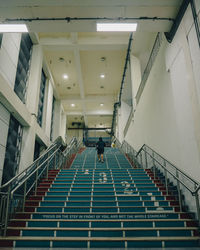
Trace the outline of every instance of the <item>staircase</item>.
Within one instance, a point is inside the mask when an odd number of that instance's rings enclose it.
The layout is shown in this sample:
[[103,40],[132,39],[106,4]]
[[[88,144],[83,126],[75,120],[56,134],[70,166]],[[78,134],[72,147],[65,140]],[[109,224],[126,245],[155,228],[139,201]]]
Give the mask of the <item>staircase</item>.
[[48,179],[44,179],[37,188],[37,192],[32,194],[27,198],[25,206],[25,212],[21,213],[17,213],[15,219],[10,221],[6,237],[0,238],[0,247],[49,248],[115,248],[165,248],[169,247],[192,248],[198,248],[200,239],[198,231],[198,226],[192,214],[180,211],[174,187],[171,187],[167,195],[164,187],[158,179],[154,179],[153,175],[150,170],[138,169],[132,167],[125,156],[116,149],[106,148],[104,163],[98,162],[94,148],[88,148],[76,156],[70,169],[58,170],[52,170],[49,172]]

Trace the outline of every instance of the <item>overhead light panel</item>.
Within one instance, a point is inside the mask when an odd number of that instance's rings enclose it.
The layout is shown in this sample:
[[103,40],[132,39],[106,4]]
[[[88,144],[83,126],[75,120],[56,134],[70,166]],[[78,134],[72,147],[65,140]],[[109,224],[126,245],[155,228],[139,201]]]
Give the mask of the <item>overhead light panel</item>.
[[3,33],[19,33],[28,32],[27,26],[24,24],[0,24],[0,32]]
[[68,75],[66,74],[64,74],[63,77],[64,79],[68,79]]
[[105,78],[105,74],[101,74],[100,76],[101,78]]
[[100,103],[100,106],[104,106],[104,104],[102,103]]
[[73,103],[72,102],[71,107],[75,107],[75,104]]
[[122,31],[131,32],[136,31],[137,27],[137,23],[97,23],[97,31]]

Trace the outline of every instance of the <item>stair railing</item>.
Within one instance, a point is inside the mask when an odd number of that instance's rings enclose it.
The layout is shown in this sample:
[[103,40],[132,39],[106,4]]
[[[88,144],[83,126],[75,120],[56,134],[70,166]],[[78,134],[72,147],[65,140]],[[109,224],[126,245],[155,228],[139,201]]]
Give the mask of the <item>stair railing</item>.
[[77,141],[74,137],[67,147],[62,153],[61,149],[62,145],[58,140],[45,150],[45,152],[37,159],[26,169],[14,177],[9,181],[0,187],[0,230],[5,237],[9,220],[14,217],[15,213],[19,211],[24,211],[26,198],[29,193],[32,192],[36,195],[37,193],[37,188],[39,181],[43,178],[48,178],[48,174],[49,170],[55,169],[59,169],[63,167],[71,156],[71,154],[77,152],[79,145],[80,147],[80,142]]
[[[131,158],[136,166],[139,168],[151,169],[155,178],[160,174],[164,177],[158,177],[163,181],[166,190],[166,194],[171,195],[169,188],[171,184],[177,187],[178,200],[181,212],[185,210],[186,205],[187,203],[191,212],[195,213],[197,219],[200,227],[200,200],[199,198],[200,182],[197,181],[192,177],[183,171],[167,160],[162,156],[148,146],[144,144],[137,153],[125,140],[122,144],[118,143],[118,147],[120,144],[120,150]],[[183,198],[183,194],[186,201],[186,203]]]
[[82,141],[80,139],[78,140],[74,137],[66,148],[63,152],[63,159],[62,168],[68,168],[70,165],[71,161],[76,153],[77,153],[78,149],[82,146]]
[[138,161],[136,155],[137,155],[137,151],[132,148],[134,147],[132,147],[125,141],[122,142],[122,143],[114,136],[113,135],[113,140],[115,143],[117,148],[123,153],[124,153],[132,165],[136,168],[142,168],[142,167]]

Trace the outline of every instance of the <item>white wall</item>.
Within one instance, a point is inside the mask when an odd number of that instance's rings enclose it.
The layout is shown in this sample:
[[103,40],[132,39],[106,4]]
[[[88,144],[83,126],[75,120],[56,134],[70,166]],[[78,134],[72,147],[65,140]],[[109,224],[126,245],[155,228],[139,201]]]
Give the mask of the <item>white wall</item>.
[[[52,80],[47,83],[46,87],[43,120],[42,128],[37,124],[37,117],[39,94],[41,78],[41,73],[44,62],[42,48],[38,45],[34,45],[32,53],[30,73],[27,86],[27,93],[26,104],[23,104],[14,92],[14,87],[17,67],[19,50],[20,46],[21,34],[10,34],[3,34],[2,45],[0,51],[0,129],[0,181],[1,183],[3,164],[4,166],[5,151],[7,140],[8,129],[9,125],[10,113],[18,120],[23,127],[23,131],[21,153],[21,158],[18,172],[20,172],[30,165],[33,160],[35,140],[36,136],[47,146],[50,144],[50,134],[52,109],[53,89],[53,84]],[[59,120],[59,126],[55,125],[54,132],[59,136],[65,137],[66,117],[62,110],[62,106],[60,106],[58,112],[55,113],[55,119]]]
[[67,118],[65,113],[64,110],[62,110],[61,115],[61,129],[60,134],[64,142],[65,142],[66,134],[66,125],[67,119],[66,121]]
[[121,107],[118,110],[118,128],[119,126],[118,131],[119,136],[118,138],[121,143],[124,139],[124,130],[131,111],[131,107],[126,103],[122,101],[121,103]]
[[33,45],[31,61],[31,64],[29,77],[27,85],[27,92],[26,105],[30,113],[35,114],[35,116],[37,116],[38,110],[39,94],[40,90],[41,78],[42,67],[43,57],[42,49],[40,45]]
[[133,106],[135,106],[135,99],[141,80],[141,67],[139,59],[132,54],[130,56],[131,68],[131,72],[132,88],[132,94],[133,102]]
[[[140,100],[136,108],[134,119],[129,128],[125,140],[133,146],[137,151],[144,144],[148,145],[167,159],[196,179],[200,181],[200,128],[200,110],[199,102],[200,96],[198,91],[200,79],[200,66],[199,47],[196,40],[196,35],[193,28],[190,6],[185,16],[171,45],[165,39],[150,74]],[[133,87],[134,89],[138,86]]]
[[63,108],[62,104],[60,100],[56,100],[55,102],[54,111],[53,131],[53,140],[55,140],[60,135],[65,143],[66,129],[66,115]]
[[[1,87],[3,87],[3,82],[5,79],[8,85],[9,83],[9,88],[10,88],[14,89],[15,77],[16,73],[18,56],[21,36],[21,34],[17,33],[12,34],[10,33],[6,33],[8,34],[4,34],[2,38],[2,42],[0,50],[0,74],[1,78],[0,83]],[[8,109],[3,105],[2,105],[0,101],[0,156],[0,184],[1,184],[3,168],[6,148],[7,139],[9,124],[10,117],[10,113]],[[3,91],[1,91],[1,95],[3,96]]]
[[0,73],[7,81],[11,87],[13,90],[14,88],[15,78],[16,74],[18,58],[20,44],[21,38],[21,33],[4,33],[3,35],[1,48],[0,51]]
[[74,130],[72,129],[68,130],[67,128],[66,135],[66,143],[69,143],[73,137],[76,137],[80,139],[81,141],[83,138],[83,130],[81,129],[74,129]]
[[34,127],[30,126],[31,127],[24,127],[23,130],[22,142],[21,149],[21,156],[20,163],[18,171],[18,173],[22,172],[25,169],[33,162],[34,154],[35,136],[35,131]]

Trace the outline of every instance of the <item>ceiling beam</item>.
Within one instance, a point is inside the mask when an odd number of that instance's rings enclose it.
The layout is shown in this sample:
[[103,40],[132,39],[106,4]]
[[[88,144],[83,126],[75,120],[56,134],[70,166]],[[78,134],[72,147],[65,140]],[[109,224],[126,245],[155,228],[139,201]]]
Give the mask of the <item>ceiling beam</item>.
[[83,81],[81,65],[80,54],[80,52],[77,46],[76,46],[78,38],[78,34],[74,32],[71,35],[71,39],[73,43],[74,45],[75,43],[74,51],[74,55],[76,68],[77,74],[77,78],[80,90],[80,96],[82,101],[83,99],[82,106],[83,110],[83,114],[85,126],[88,126],[88,122],[87,118],[85,114],[86,109],[84,100],[85,96],[84,84]]
[[126,43],[127,44],[112,44],[114,45],[109,44],[105,45],[107,44],[93,44],[77,45],[76,47],[73,45],[59,45],[54,44],[50,45],[51,44],[47,45],[40,43],[45,50],[50,51],[64,51],[62,50],[68,51],[72,51],[77,47],[79,51],[108,51],[118,51],[125,50],[127,49],[128,39]]
[[70,97],[70,96],[66,98],[61,99],[63,105],[65,104],[69,104],[76,102],[82,103],[84,102],[88,102],[86,103],[91,102],[91,103],[93,102],[95,103],[99,101],[100,102],[105,102],[103,103],[109,102],[109,103],[113,101],[114,102],[116,98],[114,97],[116,96],[110,95],[88,95],[87,97],[86,95],[84,99],[80,99],[80,96],[74,96]]
[[[85,115],[88,116],[94,116],[97,115],[95,116],[104,115],[112,116],[113,114],[113,110],[95,110],[93,111],[89,111],[85,112]],[[76,115],[79,116],[83,116],[83,112],[79,111],[66,111],[66,115],[68,116],[69,115],[74,115],[72,116]]]
[[24,7],[35,7],[66,6],[83,7],[83,6],[87,7],[92,6],[100,7],[113,6],[113,7],[117,6],[121,7],[122,6],[150,6],[154,5],[163,6],[176,6],[180,4],[180,0],[161,0],[163,1],[157,0],[116,0],[112,1],[104,0],[75,0],[77,1],[71,0],[47,0],[49,1],[43,0],[36,0],[32,1],[22,0],[14,0],[16,1],[10,0],[5,0],[7,1],[2,1],[1,6],[2,7],[19,7],[17,8]]
[[93,127],[87,128],[83,127],[85,128],[79,127],[70,127],[66,129],[69,130],[77,130],[81,129],[86,130],[109,130],[112,128],[110,127]]
[[[84,49],[84,47],[91,46],[105,46],[103,45],[110,46],[117,45],[121,47],[122,45],[127,46],[129,36],[113,36],[109,35],[109,36],[104,33],[104,36],[97,35],[93,37],[77,38],[76,39],[76,43],[74,40],[75,38],[71,36],[69,39],[65,37],[56,37],[58,38],[52,37],[41,37],[39,38],[40,42],[41,45],[56,46],[69,46],[73,47],[71,48],[72,50],[74,46],[78,46],[79,49]],[[78,34],[74,32],[73,32],[70,34]]]

